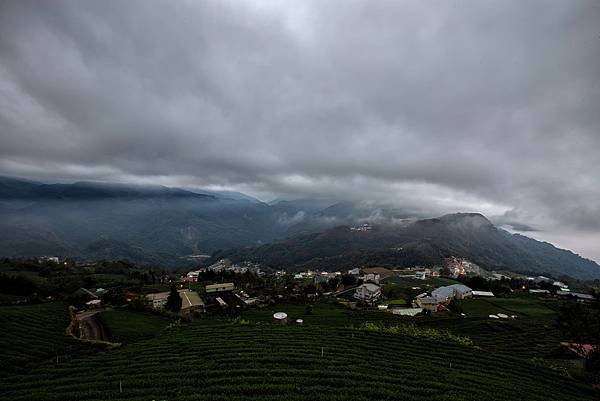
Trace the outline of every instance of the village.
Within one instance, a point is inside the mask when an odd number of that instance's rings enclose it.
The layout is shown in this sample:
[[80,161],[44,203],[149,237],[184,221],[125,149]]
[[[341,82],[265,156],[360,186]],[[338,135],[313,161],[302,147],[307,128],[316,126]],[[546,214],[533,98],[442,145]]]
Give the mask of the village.
[[[250,262],[234,263],[228,260],[221,260],[209,266],[190,271],[177,278],[165,277],[165,290],[140,294],[128,291],[126,300],[156,311],[164,311],[173,288],[177,289],[182,305],[176,312],[183,317],[192,318],[201,314],[235,314],[242,310],[255,307],[262,308],[290,300],[301,301],[332,300],[351,309],[360,309],[391,313],[395,315],[415,317],[447,312],[454,308],[457,301],[469,299],[504,297],[526,294],[532,296],[575,300],[589,304],[595,300],[593,295],[571,290],[566,283],[543,276],[530,277],[506,273],[486,272],[475,264],[462,258],[449,257],[444,266],[428,268],[418,267],[404,268],[370,267],[349,269],[343,272],[311,271],[288,273],[282,270],[269,272],[262,270],[259,264]],[[79,304],[84,309],[103,308],[102,299],[107,290],[102,288],[92,289],[80,288],[71,296],[80,300]],[[516,319],[519,315],[500,312],[489,314],[489,319]],[[460,312],[461,317],[466,317],[466,313]],[[171,285],[171,291],[168,290],[167,284]],[[226,276],[231,281],[223,281]]]
[[[497,360],[535,360],[545,368],[558,364],[570,375],[584,374],[588,362],[596,353],[597,343],[578,327],[597,306],[595,287],[573,280],[541,275],[531,276],[503,271],[489,271],[466,259],[449,256],[441,266],[422,267],[363,266],[331,271],[308,270],[291,272],[269,268],[253,262],[233,262],[224,258],[190,270],[179,271],[143,267],[122,261],[77,264],[73,260],[48,258],[5,261],[15,271],[38,277],[36,286],[28,288],[31,296],[7,299],[4,313],[16,312],[18,321],[27,321],[26,330],[42,329],[65,336],[89,350],[111,349],[111,355],[128,355],[129,350],[152,355],[157,344],[168,344],[170,358],[196,358],[195,350],[226,350],[235,361],[239,352],[257,353],[266,332],[285,361],[310,349],[305,358],[328,358],[335,354],[345,357],[358,343],[362,347],[399,347],[399,353],[414,352],[413,360],[418,361],[432,352],[444,353],[447,347],[476,355],[483,349]],[[41,335],[37,339],[36,352],[52,353]],[[55,366],[61,366],[71,353],[53,355]],[[23,288],[31,286],[32,282],[14,278]],[[172,347],[183,342],[196,347]],[[270,358],[270,350],[264,349],[264,358]],[[287,342],[302,345],[281,346]],[[38,321],[47,321],[48,329]]]

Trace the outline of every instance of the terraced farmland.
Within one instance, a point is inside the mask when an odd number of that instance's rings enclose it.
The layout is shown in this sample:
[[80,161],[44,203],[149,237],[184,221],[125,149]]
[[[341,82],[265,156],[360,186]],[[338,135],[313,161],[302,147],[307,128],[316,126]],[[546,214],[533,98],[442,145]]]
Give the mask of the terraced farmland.
[[[424,326],[450,330],[456,334],[469,336],[476,345],[488,352],[500,353],[514,357],[525,359],[548,357],[557,351],[558,345],[561,340],[559,331],[555,324],[557,301],[553,300],[540,300],[534,297],[525,297],[514,298],[474,299],[461,301],[462,310],[467,314],[467,318],[451,317],[437,317],[425,320],[419,323]],[[497,320],[489,319],[488,314],[504,313],[508,315],[517,314],[517,319]]]
[[65,330],[69,322],[67,306],[61,303],[49,303],[45,304],[21,306],[8,306],[0,307],[0,347],[1,351],[0,375],[4,376],[11,373],[24,371],[30,365],[50,360],[63,360],[76,349],[80,348],[80,344],[75,340],[65,334]]
[[156,336],[162,329],[170,323],[171,319],[162,316],[139,312],[123,310],[111,310],[98,313],[98,318],[109,334],[111,341],[128,343]]
[[82,356],[57,365],[42,364],[24,373],[1,379],[0,386],[8,400],[26,400],[243,400],[473,400],[592,400],[595,396],[592,390],[554,372],[514,358],[495,356],[470,347],[325,325],[283,326],[268,324],[242,324],[208,320],[163,332],[158,337]]

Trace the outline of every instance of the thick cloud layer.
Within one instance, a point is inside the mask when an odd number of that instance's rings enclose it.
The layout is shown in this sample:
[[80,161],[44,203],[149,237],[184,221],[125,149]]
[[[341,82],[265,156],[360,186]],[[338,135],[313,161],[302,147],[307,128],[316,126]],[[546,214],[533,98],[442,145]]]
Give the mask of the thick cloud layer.
[[361,1],[246,2],[210,1],[68,1],[34,2],[12,0],[0,2],[0,174],[40,178],[115,180],[235,189],[265,198],[318,196],[384,202],[423,212],[480,211],[520,230],[529,225],[535,238],[546,238],[600,260],[600,55],[600,4],[595,1]]

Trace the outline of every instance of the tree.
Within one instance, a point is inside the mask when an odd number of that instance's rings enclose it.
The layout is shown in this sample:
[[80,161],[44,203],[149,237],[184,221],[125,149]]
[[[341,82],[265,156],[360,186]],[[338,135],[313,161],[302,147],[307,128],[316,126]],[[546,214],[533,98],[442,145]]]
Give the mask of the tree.
[[170,293],[167,299],[165,306],[166,309],[172,312],[177,313],[181,310],[182,304],[182,300],[176,288],[174,283],[172,283],[171,286]]
[[328,284],[331,291],[336,291],[340,283],[340,280],[337,278],[335,277],[328,280]]
[[490,288],[488,281],[484,278],[480,276],[473,276],[475,277],[470,277],[466,279],[464,283],[469,287],[475,290],[481,290],[488,291]]
[[356,280],[357,281],[355,276],[347,274],[343,274],[345,275],[342,275],[342,284],[345,286],[351,286],[356,284]]
[[581,303],[574,301],[567,301],[562,304],[559,310],[559,314],[556,321],[558,327],[561,331],[562,336],[570,342],[583,343],[589,340],[589,328],[594,327],[592,322],[594,317],[590,309]]
[[600,349],[596,350],[587,355],[585,362],[585,367],[587,372],[591,374],[594,379],[596,383],[600,382]]
[[450,311],[456,314],[460,314],[464,312],[463,311],[462,306],[460,301],[455,299],[452,299],[447,306]]

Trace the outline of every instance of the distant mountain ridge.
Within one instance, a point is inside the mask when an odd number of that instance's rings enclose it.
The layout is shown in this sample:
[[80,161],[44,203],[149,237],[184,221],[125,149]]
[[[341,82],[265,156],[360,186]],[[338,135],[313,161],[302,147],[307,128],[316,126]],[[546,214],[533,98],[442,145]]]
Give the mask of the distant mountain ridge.
[[[426,264],[437,263],[446,255],[464,256],[489,268],[522,271],[554,272],[580,278],[600,278],[600,269],[597,264],[574,254],[520,235],[514,235],[497,228],[481,214],[455,214],[433,219],[418,219],[409,211],[375,208],[367,204],[305,199],[264,203],[243,194],[231,192],[195,191],[157,186],[83,182],[68,184],[48,184],[8,177],[0,177],[0,256],[30,257],[46,255],[70,256],[83,260],[128,259],[134,262],[167,266],[194,265],[185,255],[202,254],[259,260],[270,265],[292,269],[315,265],[327,267],[369,263]],[[365,222],[373,223],[373,230],[365,233],[350,230],[349,226]]]
[[0,177],[0,199],[49,199],[47,200],[58,199],[71,200],[76,199],[125,198],[173,197],[184,197],[215,198],[215,196],[187,191],[182,189],[159,186],[106,183],[81,181],[70,184],[46,184],[6,177]]
[[342,269],[346,267],[369,265],[405,266],[442,264],[444,258],[450,256],[465,257],[489,270],[506,270],[528,274],[545,273],[557,276],[566,275],[581,279],[600,279],[600,265],[566,250],[559,249],[550,244],[542,242],[517,234],[512,234],[496,227],[483,215],[476,213],[456,213],[432,219],[425,219],[398,225],[374,226],[370,231],[355,231],[346,226],[339,226],[320,233],[297,236],[286,240],[253,248],[246,248],[220,252],[214,255],[214,259],[227,257],[233,260],[253,260],[275,268],[287,267],[293,269]]

